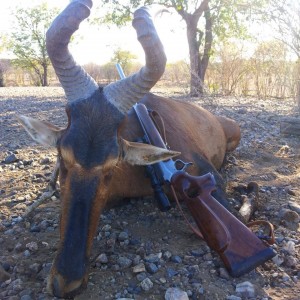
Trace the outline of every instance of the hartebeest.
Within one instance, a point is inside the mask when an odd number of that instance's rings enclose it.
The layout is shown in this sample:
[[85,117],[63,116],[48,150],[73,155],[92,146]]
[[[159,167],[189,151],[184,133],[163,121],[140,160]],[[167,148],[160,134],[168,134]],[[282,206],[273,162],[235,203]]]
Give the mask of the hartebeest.
[[[226,200],[222,191],[222,179],[216,170],[220,168],[227,150],[232,150],[238,145],[240,138],[240,128],[234,121],[221,117],[217,117],[195,105],[156,96],[148,92],[164,73],[166,61],[163,47],[155,29],[152,19],[147,8],[143,7],[134,12],[133,25],[137,33],[137,37],[144,50],[146,63],[137,73],[101,88],[74,60],[68,49],[68,44],[72,35],[78,28],[80,23],[89,16],[92,0],[74,0],[55,19],[47,33],[47,50],[56,73],[65,92],[68,102],[66,108],[68,123],[66,129],[60,129],[48,123],[23,116],[19,116],[21,122],[33,139],[40,143],[57,147],[58,155],[60,159],[60,182],[62,203],[60,225],[60,243],[48,281],[48,291],[58,297],[68,297],[75,294],[86,285],[88,277],[88,262],[93,239],[97,228],[100,214],[106,204],[116,198],[129,197],[140,197],[153,194],[149,179],[144,176],[144,165],[169,158],[180,152],[182,160],[195,162],[189,169],[189,173],[196,175],[211,172],[216,176],[218,189],[213,195],[226,206]],[[164,119],[169,146],[173,151],[135,143],[142,133],[131,107],[137,101],[141,101],[148,107],[159,112]]]

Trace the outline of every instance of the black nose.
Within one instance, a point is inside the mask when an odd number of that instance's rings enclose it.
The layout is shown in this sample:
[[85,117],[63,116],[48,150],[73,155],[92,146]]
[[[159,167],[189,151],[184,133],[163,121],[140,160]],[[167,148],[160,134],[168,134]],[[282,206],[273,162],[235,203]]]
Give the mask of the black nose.
[[52,291],[54,296],[59,298],[63,298],[64,294],[63,296],[63,288],[61,284],[60,285],[60,281],[59,278],[55,277],[54,278],[52,284]]
[[84,279],[82,279],[66,283],[67,282],[61,275],[57,274],[52,278],[52,284],[50,281],[50,291],[55,297],[60,298],[69,299],[73,299],[75,295],[77,295],[84,286]]

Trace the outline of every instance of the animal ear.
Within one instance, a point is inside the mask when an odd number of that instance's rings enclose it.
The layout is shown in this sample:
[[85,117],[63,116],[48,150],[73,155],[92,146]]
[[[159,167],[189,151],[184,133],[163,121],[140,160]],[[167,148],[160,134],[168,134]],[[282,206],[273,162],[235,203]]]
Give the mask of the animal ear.
[[32,138],[34,140],[40,144],[50,146],[56,146],[57,142],[57,141],[61,135],[63,130],[49,123],[44,121],[40,121],[23,115],[16,115],[17,120],[20,122],[27,132]]
[[157,147],[152,145],[141,143],[131,142],[121,139],[121,151],[123,160],[133,165],[150,165],[162,161],[172,158],[181,154],[180,152],[170,150],[162,148]]

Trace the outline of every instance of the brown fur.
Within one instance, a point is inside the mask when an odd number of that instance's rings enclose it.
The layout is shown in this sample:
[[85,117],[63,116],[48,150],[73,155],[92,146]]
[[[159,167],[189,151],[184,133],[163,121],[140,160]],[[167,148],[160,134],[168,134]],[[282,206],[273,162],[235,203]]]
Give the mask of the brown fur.
[[[160,97],[149,94],[142,101],[147,107],[157,111],[163,118],[166,129],[166,133],[168,144],[172,150],[178,151],[182,153],[180,157],[183,161],[194,161],[193,153],[198,153],[203,157],[217,169],[220,168],[223,162],[226,150],[232,150],[235,148],[227,146],[227,136],[231,137],[231,145],[238,145],[240,138],[240,132],[239,127],[233,120],[222,118],[222,123],[219,122],[220,119],[216,117],[206,110],[193,104]],[[128,165],[125,161],[118,164],[119,169],[112,179],[113,198],[146,196],[153,193],[148,179],[144,175],[144,168]],[[131,110],[119,129],[119,136],[131,141],[135,140],[143,135],[135,116],[133,110]],[[190,174],[198,174],[199,170],[197,164],[188,169]],[[228,124],[231,126],[224,128]]]

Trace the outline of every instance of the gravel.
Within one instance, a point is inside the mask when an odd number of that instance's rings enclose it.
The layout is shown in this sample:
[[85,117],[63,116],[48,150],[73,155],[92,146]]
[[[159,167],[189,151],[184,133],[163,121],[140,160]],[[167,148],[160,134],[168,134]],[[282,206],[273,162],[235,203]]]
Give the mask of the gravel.
[[[295,115],[292,100],[258,100],[243,98],[218,97],[205,99],[198,103],[215,113],[236,119],[241,124],[243,140],[235,152],[228,155],[222,174],[228,182],[227,194],[230,199],[235,199],[236,206],[240,204],[241,196],[237,188],[240,184],[247,184],[251,181],[258,181],[260,199],[255,218],[270,220],[275,226],[276,243],[273,247],[277,254],[272,260],[240,278],[231,278],[218,255],[192,234],[175,206],[168,212],[160,212],[152,198],[128,200],[123,206],[105,210],[102,214],[90,261],[90,271],[88,287],[75,299],[208,299],[229,299],[234,300],[250,298],[262,300],[273,299],[298,299],[300,268],[299,242],[300,148],[299,138],[280,134],[279,123],[282,116]],[[64,109],[65,101],[61,88],[0,88],[0,279],[0,299],[42,299],[47,300],[54,299],[46,293],[46,282],[59,242],[59,193],[35,210],[29,218],[23,219],[24,210],[39,197],[46,187],[56,160],[55,149],[38,146],[29,139],[14,117],[16,112],[52,122],[64,128],[66,121]]]

